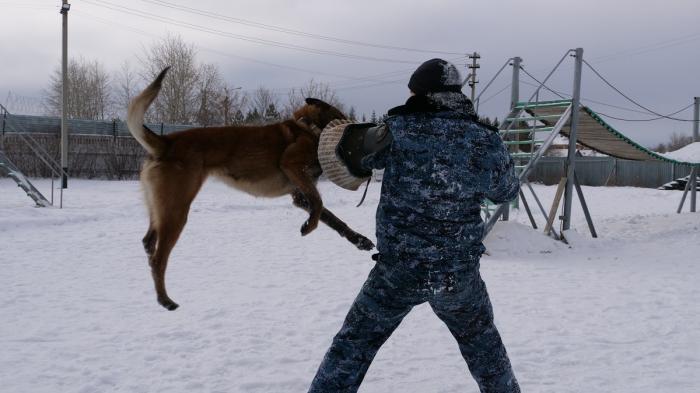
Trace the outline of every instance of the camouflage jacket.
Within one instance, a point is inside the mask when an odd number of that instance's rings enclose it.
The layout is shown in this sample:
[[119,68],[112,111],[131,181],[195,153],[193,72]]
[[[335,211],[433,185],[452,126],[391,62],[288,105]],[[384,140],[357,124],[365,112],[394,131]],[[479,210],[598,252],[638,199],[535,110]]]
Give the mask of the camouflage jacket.
[[384,169],[381,197],[376,215],[377,248],[382,258],[412,261],[416,263],[456,262],[479,255],[485,250],[481,242],[484,225],[480,213],[480,206],[486,197],[497,204],[515,199],[519,190],[519,181],[515,174],[513,161],[496,130],[479,122],[472,108],[471,101],[461,93],[436,93],[425,96],[412,96],[405,105],[390,110],[386,124],[393,136],[393,142],[389,147],[363,159],[363,166],[369,169]]

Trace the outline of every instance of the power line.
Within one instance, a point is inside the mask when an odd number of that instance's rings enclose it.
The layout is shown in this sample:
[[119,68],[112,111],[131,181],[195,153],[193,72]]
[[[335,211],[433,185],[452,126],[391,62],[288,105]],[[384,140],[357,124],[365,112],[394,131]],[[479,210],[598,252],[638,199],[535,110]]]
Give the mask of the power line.
[[[409,68],[377,74],[369,75],[361,77],[330,73],[274,63],[237,55],[198,45],[200,50],[217,54],[223,56],[289,70],[317,75],[323,75],[346,79],[345,81],[341,81],[329,82],[329,86],[335,90],[350,90],[364,88],[368,88],[382,85],[400,82],[402,80],[382,80],[384,78],[400,74],[405,74],[414,70],[414,68]],[[117,27],[143,35],[158,38],[158,36],[143,30],[107,19],[99,17],[88,12],[81,10],[72,12],[90,17],[94,21]],[[283,94],[294,89],[302,88],[305,86],[291,86],[293,87],[276,88],[271,90],[276,90]],[[375,82],[370,84],[351,85],[358,82]],[[352,84],[348,86],[342,86],[348,83]]]
[[616,59],[620,57],[624,57],[637,55],[687,43],[700,39],[700,33],[696,33],[687,35],[659,42],[655,44],[647,45],[607,55],[596,57],[591,59],[592,62],[596,63],[608,61]]
[[353,90],[381,86],[389,84],[394,84],[399,83],[406,82],[406,78],[401,78],[403,79],[398,79],[385,81],[371,84],[343,87],[337,88],[337,87],[332,89],[340,91],[349,90]]
[[[388,73],[359,77],[326,72],[322,71],[297,67],[270,62],[239,55],[237,55],[210,48],[197,45],[200,50],[224,56],[246,61],[284,69],[316,75],[321,75],[347,79],[346,83],[349,82],[354,83],[362,81],[367,82],[381,82],[381,79],[374,78],[399,72],[404,72],[403,70],[393,71]],[[74,13],[87,16],[92,20],[102,23],[118,27],[139,34],[159,39],[158,35],[108,19],[102,18],[82,10],[75,10]]]
[[523,66],[520,66],[520,70],[524,71],[523,72],[537,83],[538,83],[538,87],[541,86],[545,88],[547,90],[553,93],[562,99],[566,99],[564,97],[557,92],[549,88],[548,86],[541,82],[527,71],[525,69]]
[[512,83],[509,83],[501,89],[496,93],[487,98],[482,101],[480,101],[480,105],[486,104],[489,101],[501,94],[505,91],[512,86]]
[[[376,83],[368,84],[363,84],[352,86],[344,86],[340,87],[332,82],[330,87],[336,90],[351,90],[375,87],[380,86],[391,84],[402,83],[408,83],[406,76],[416,70],[413,68],[409,68],[407,69],[399,70],[391,72],[375,75],[372,77],[378,77],[385,78],[391,76],[397,76],[401,75],[404,76],[400,79],[386,80],[381,80]],[[445,59],[448,61],[452,62],[455,60],[463,58],[463,56],[457,58]],[[339,82],[342,83],[352,83],[348,81],[346,82]]]
[[271,46],[300,51],[308,53],[333,56],[358,60],[410,64],[415,64],[419,63],[415,61],[393,59],[370,56],[358,55],[328,50],[318,49],[291,44],[232,33],[191,23],[127,7],[122,6],[101,0],[83,0],[86,2],[93,5],[128,14],[173,25],[211,34],[227,38],[235,39],[258,44]]
[[245,19],[222,15],[218,13],[195,8],[160,0],[142,0],[142,1],[164,7],[224,21],[240,24],[261,29],[321,40],[330,41],[345,44],[401,51],[424,53],[456,55],[463,55],[459,52],[455,52],[413,48],[396,46],[371,43],[346,39],[325,35],[316,34],[268,24],[253,21]]
[[[628,119],[620,118],[596,112],[604,116],[618,120],[629,121],[652,121],[670,117],[686,110],[692,106],[692,104],[675,112],[665,115],[658,114],[645,108],[644,112],[637,110],[618,106],[582,97],[582,100],[599,104],[627,111],[645,114],[651,113],[660,117],[647,119]],[[567,99],[563,96],[571,97],[571,95],[552,89],[545,85],[543,87],[563,99]],[[539,81],[522,67],[521,68],[527,75],[541,85]],[[539,87],[539,85],[535,85],[524,82],[522,83],[535,87]],[[674,120],[691,121],[693,120],[687,120],[670,118]]]
[[[627,111],[632,112],[643,114],[648,114],[648,112],[623,107],[607,103],[583,97],[582,96],[581,100],[598,104],[610,107]],[[568,99],[572,97],[572,95],[563,92],[547,87],[547,89],[555,93],[559,96],[564,99]],[[539,87],[539,84],[534,84],[523,81],[521,83],[525,84],[532,87]],[[561,97],[562,96],[566,96],[568,98]]]
[[685,122],[694,122],[694,120],[682,119],[676,118],[658,113],[644,106],[628,96],[621,91],[613,85],[605,78],[594,68],[584,59],[583,63],[587,65],[602,81],[619,94],[637,106],[661,118]]
[[[688,109],[694,105],[692,104],[687,106],[676,111],[663,116],[654,118],[646,119],[633,119],[621,118],[610,115],[600,112],[597,109],[594,113],[617,120],[632,122],[643,122],[659,120],[664,118],[668,116],[672,116],[676,114],[680,113]],[[618,109],[642,114],[648,114],[648,112],[639,111],[639,110],[622,107],[615,105],[587,98],[582,97],[581,100],[583,101],[590,102]],[[566,99],[560,95],[568,96],[570,99],[571,95],[561,92],[555,90],[547,87],[547,89],[556,94],[561,98]],[[533,87],[540,87],[537,85],[522,81],[522,83]]]
[[[666,118],[668,119],[672,116],[682,112],[692,107],[695,104],[691,104],[679,110],[674,112],[667,115],[663,115],[655,118],[645,119],[630,119],[620,118],[603,113],[596,111],[596,115],[597,114],[610,118],[617,120],[623,121],[634,122],[643,122],[654,121]],[[688,120],[692,122],[694,120]]]

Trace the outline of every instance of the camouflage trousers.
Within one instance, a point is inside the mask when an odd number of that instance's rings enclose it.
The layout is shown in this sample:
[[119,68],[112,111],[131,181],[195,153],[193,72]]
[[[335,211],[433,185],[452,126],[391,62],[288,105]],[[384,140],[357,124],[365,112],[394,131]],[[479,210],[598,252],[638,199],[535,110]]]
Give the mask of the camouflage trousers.
[[421,265],[413,266],[407,263],[390,263],[380,260],[370,274],[350,310],[340,331],[335,337],[320,366],[310,388],[309,393],[349,393],[357,391],[375,355],[379,349],[413,307],[427,301],[435,313],[447,326],[454,337],[473,377],[477,382],[482,393],[515,393],[520,391],[501,338],[493,322],[493,311],[486,289],[479,272],[479,257],[474,257],[469,261],[451,266]]

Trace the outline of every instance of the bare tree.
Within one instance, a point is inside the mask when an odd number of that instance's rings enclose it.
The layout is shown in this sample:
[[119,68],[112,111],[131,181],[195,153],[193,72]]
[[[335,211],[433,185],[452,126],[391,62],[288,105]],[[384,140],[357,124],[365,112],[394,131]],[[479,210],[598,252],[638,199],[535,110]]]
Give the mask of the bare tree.
[[677,150],[693,142],[693,137],[691,136],[679,134],[675,132],[671,136],[669,142],[665,143],[661,143],[655,147],[652,148],[654,151],[663,153]]
[[[102,120],[111,115],[110,111],[111,107],[110,84],[109,78],[102,64],[97,61],[89,61],[81,57],[77,59],[70,59],[68,66],[68,79],[67,114],[68,118]],[[45,99],[45,110],[50,115],[60,115],[62,110],[62,75],[60,66],[57,66],[51,76],[48,89],[44,91]]]
[[278,99],[272,90],[261,86],[252,93],[250,100],[250,112],[257,114],[259,116],[251,116],[249,121],[253,123],[265,123],[279,120],[280,115],[276,108],[278,107]]
[[125,117],[127,108],[129,103],[139,90],[137,86],[137,75],[131,64],[125,60],[121,65],[113,80],[116,86],[114,86],[114,107],[115,117]]
[[202,126],[208,126],[224,123],[221,109],[221,103],[224,99],[224,84],[217,67],[211,64],[204,64],[199,69],[199,79],[197,95],[197,99],[199,103],[198,110],[196,116],[196,122]]
[[336,93],[327,83],[321,82],[317,82],[312,79],[307,82],[307,84],[299,88],[292,88],[288,94],[288,101],[283,111],[284,117],[290,117],[293,112],[303,106],[305,98],[316,98],[324,101],[338,108],[342,113],[344,110],[344,105],[340,100]]
[[144,70],[144,80],[151,81],[167,66],[171,67],[168,77],[164,80],[162,90],[146,117],[150,121],[183,124],[189,124],[193,122],[199,109],[198,96],[198,88],[199,74],[196,62],[196,51],[193,45],[185,43],[181,37],[169,35],[146,49],[144,55],[140,60]]

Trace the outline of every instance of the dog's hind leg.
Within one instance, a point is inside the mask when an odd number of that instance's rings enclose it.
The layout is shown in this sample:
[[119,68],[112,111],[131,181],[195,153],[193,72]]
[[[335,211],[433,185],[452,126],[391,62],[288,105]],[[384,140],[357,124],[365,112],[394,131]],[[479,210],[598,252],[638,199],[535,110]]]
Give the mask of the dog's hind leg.
[[151,222],[147,231],[142,241],[143,246],[146,253],[149,258],[152,257],[156,247],[157,238],[157,234]]
[[149,259],[153,279],[157,296],[158,303],[169,310],[175,310],[178,306],[167,294],[165,283],[165,274],[169,256],[181,233],[187,220],[187,213],[170,214],[162,220],[157,231],[158,235],[157,245],[154,253]]
[[[327,209],[324,206],[321,213],[320,220],[334,230],[341,236],[347,239],[359,249],[362,250],[370,250],[374,248],[373,242],[364,236],[352,230],[349,226]],[[292,195],[294,205],[307,211],[309,210],[309,204],[302,193],[296,190]]]
[[176,167],[163,167],[153,169],[144,175],[151,197],[151,224],[144,240],[144,245],[155,242],[155,250],[149,258],[149,262],[157,296],[158,303],[169,310],[174,310],[179,306],[167,294],[165,283],[165,274],[170,254],[178,239],[186,223],[191,203],[198,192],[203,181],[203,177],[198,171],[190,171]]
[[[153,197],[151,192],[151,188],[148,183],[146,175],[148,173],[148,169],[144,170],[141,180],[143,188],[145,202],[148,210],[149,218],[149,224],[148,229],[142,240],[142,244],[146,253],[150,260],[154,253],[157,241],[157,233],[154,228],[153,203]],[[144,168],[148,168],[153,162],[149,160]]]

